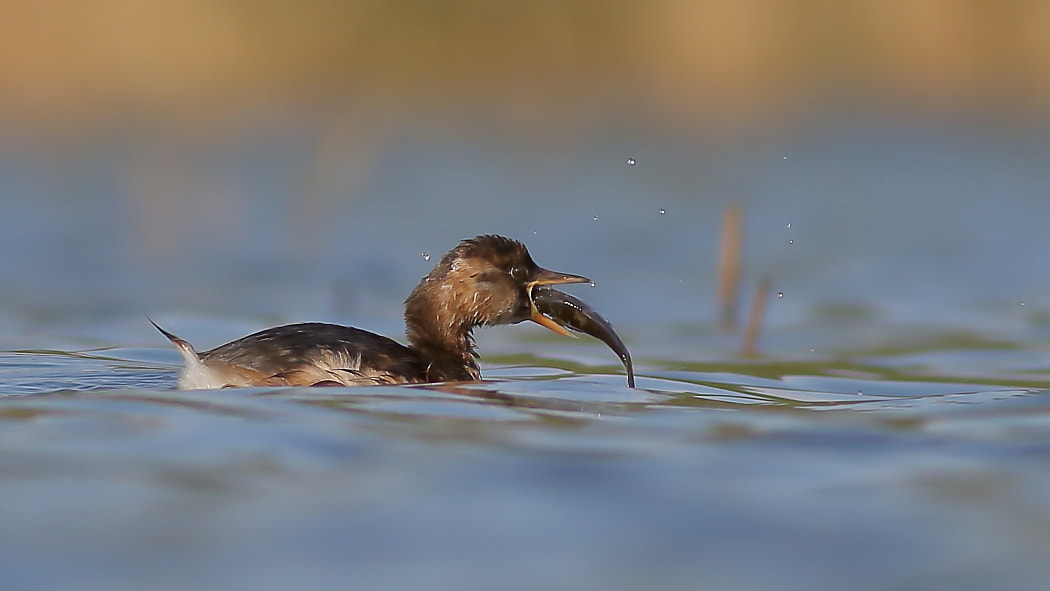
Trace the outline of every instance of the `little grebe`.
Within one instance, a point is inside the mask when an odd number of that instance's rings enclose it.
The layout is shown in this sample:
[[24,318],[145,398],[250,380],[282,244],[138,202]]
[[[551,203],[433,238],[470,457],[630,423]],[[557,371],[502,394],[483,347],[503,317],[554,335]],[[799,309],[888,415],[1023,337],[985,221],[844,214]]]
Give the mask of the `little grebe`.
[[414,289],[404,303],[408,347],[386,337],[355,328],[323,323],[300,323],[267,329],[199,354],[188,342],[156,326],[177,348],[185,360],[177,385],[183,389],[264,386],[344,386],[481,380],[472,331],[475,327],[533,321],[562,335],[570,335],[565,327],[593,335],[610,345],[627,367],[630,387],[635,384],[629,354],[607,321],[576,298],[545,286],[589,282],[585,277],[550,271],[536,266],[523,243],[501,236],[487,235],[465,240],[448,252]]

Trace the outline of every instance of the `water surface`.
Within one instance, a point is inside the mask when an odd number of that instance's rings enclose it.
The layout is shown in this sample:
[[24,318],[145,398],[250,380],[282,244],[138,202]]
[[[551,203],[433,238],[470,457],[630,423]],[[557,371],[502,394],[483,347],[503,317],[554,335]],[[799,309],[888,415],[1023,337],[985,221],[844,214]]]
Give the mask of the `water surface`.
[[[2,156],[5,213],[0,224],[0,458],[0,504],[6,534],[0,540],[3,588],[250,588],[329,587],[489,589],[1033,588],[1050,576],[1050,398],[1047,233],[1046,139],[952,127],[875,123],[828,126],[728,145],[624,131],[565,147],[515,144],[497,135],[409,135],[379,150],[372,166],[319,192],[298,183],[311,133],[260,132],[267,142],[243,141],[198,154],[153,138],[114,139],[111,145],[58,152],[7,145]],[[146,313],[203,349],[280,322],[324,320],[400,336],[400,301],[441,254],[461,238],[491,231],[518,237],[549,268],[591,276],[598,284],[570,289],[611,319],[635,357],[639,388],[627,389],[617,358],[594,339],[568,340],[527,325],[480,331],[485,382],[467,385],[178,392],[173,389],[178,356],[146,321]],[[757,359],[740,355],[740,334],[717,332],[712,281],[721,209],[732,200],[745,205],[745,303],[761,277],[774,285]]]

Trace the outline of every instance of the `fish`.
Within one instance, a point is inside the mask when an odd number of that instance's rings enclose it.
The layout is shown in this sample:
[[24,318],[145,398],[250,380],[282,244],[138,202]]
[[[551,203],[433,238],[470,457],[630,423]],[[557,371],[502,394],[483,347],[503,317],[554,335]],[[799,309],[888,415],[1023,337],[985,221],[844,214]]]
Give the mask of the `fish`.
[[[575,331],[589,335],[603,341],[620,359],[626,370],[628,387],[635,388],[635,380],[632,359],[629,351],[608,320],[584,302],[571,295],[549,287],[539,286],[532,289],[530,300],[533,309],[532,320],[560,334],[571,336],[563,327],[567,327]],[[550,324],[544,323],[539,316],[549,320]]]

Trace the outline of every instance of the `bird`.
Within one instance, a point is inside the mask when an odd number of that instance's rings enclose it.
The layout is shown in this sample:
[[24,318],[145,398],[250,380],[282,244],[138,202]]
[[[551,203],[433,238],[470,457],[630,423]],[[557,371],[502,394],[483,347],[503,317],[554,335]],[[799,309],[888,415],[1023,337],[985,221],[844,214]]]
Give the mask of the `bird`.
[[[571,336],[566,327],[598,336],[610,344],[612,338],[626,351],[606,320],[574,298],[547,286],[563,284],[592,283],[587,277],[547,270],[536,264],[523,243],[500,235],[482,235],[459,242],[423,277],[404,302],[404,316],[408,345],[358,328],[318,322],[297,323],[266,329],[200,353],[187,341],[151,322],[177,349],[184,361],[176,385],[185,390],[270,386],[344,386],[479,381],[481,376],[473,330],[477,327],[511,324],[529,320],[560,334]],[[534,291],[543,290],[543,298],[534,298]],[[629,381],[633,387],[633,375],[628,365]],[[565,313],[571,303],[573,314]]]

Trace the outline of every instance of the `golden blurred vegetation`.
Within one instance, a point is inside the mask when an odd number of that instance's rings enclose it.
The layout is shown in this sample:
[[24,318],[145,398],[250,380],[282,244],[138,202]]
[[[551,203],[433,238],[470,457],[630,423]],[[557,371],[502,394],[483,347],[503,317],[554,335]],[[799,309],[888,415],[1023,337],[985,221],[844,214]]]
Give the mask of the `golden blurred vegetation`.
[[488,116],[498,120],[536,122],[557,113],[594,114],[622,108],[669,125],[741,121],[829,100],[866,101],[950,108],[1043,109],[1050,99],[1050,1],[1034,0],[651,0],[642,2],[583,0],[512,2],[488,0],[308,0],[122,0],[31,2],[7,0],[0,4],[0,118],[44,130],[70,130],[127,117],[160,125],[212,125],[257,109],[308,108],[433,113],[443,116]]

